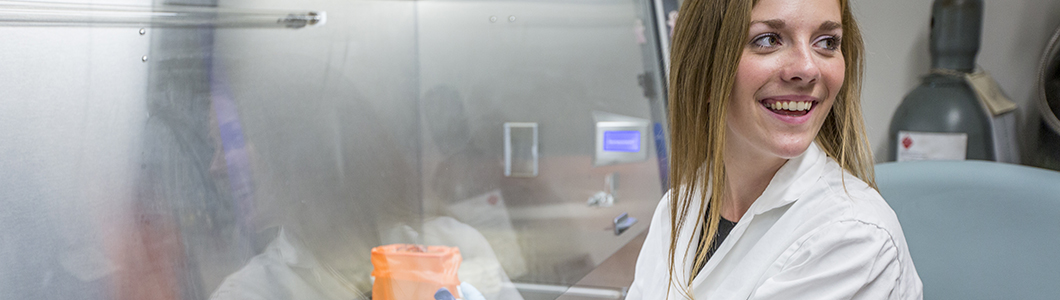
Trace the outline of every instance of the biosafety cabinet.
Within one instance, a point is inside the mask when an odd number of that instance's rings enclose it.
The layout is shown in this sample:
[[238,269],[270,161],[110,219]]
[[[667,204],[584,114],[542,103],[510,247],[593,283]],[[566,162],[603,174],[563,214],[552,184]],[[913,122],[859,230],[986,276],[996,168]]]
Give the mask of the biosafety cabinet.
[[[460,249],[459,280],[471,285],[488,299],[554,299],[644,231],[666,185],[665,48],[659,33],[668,33],[663,6],[648,0],[483,1],[211,0],[163,1],[121,0],[0,1],[0,299],[294,299],[368,299],[373,293],[373,247],[401,244],[443,246]],[[579,288],[581,297],[622,298],[622,288]]]

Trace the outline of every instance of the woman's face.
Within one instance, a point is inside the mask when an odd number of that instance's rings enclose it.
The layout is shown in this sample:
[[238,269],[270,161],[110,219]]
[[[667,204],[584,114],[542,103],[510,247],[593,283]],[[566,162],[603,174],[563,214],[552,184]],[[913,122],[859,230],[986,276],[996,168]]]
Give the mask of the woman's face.
[[845,63],[839,48],[842,32],[840,7],[837,0],[761,0],[753,7],[748,38],[738,67],[728,114],[729,149],[762,158],[793,158],[804,152],[813,140],[828,114],[843,83]]

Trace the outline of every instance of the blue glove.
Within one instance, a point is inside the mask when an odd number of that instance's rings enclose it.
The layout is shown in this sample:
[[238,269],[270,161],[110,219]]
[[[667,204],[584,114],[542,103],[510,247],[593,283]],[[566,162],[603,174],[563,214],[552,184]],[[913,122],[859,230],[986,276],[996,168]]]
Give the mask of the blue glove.
[[434,299],[437,300],[456,300],[452,293],[445,288],[443,287],[436,291],[434,295]]

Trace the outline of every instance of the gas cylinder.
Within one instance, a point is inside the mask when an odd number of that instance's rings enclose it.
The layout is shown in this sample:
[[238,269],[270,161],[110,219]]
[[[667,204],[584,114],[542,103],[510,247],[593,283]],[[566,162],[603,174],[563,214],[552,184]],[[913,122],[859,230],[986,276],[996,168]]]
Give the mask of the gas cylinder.
[[996,160],[990,116],[964,78],[975,69],[982,27],[983,0],[937,0],[933,2],[930,38],[930,49],[932,65],[932,72],[923,78],[922,83],[906,96],[892,118],[889,130],[889,161],[944,159],[963,159]]

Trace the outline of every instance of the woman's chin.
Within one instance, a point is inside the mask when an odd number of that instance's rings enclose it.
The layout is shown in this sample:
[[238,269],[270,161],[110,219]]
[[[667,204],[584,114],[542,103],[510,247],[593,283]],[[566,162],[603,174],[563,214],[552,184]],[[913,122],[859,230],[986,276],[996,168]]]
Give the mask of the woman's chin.
[[774,151],[774,154],[784,159],[789,159],[797,157],[802,155],[808,148],[813,140],[807,140],[803,141],[783,144],[776,147]]

